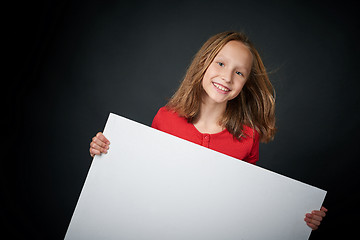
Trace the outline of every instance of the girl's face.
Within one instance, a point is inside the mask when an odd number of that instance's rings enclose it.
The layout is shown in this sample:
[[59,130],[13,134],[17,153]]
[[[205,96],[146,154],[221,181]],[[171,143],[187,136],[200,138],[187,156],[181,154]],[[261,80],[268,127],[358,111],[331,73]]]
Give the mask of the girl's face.
[[234,99],[239,94],[246,82],[251,70],[253,57],[249,49],[242,43],[238,41],[230,41],[222,48],[209,66],[204,75],[202,82],[203,89],[205,90],[204,103],[210,101],[221,104],[227,103],[227,101]]

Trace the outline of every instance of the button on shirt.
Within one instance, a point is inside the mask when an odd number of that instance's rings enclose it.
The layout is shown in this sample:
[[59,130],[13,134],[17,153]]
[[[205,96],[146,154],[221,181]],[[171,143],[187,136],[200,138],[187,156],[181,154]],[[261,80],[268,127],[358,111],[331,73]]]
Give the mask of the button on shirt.
[[203,134],[202,144],[201,145],[205,147],[209,148],[210,136],[210,134]]
[[248,126],[244,126],[243,129],[244,133],[248,136],[239,140],[233,137],[226,129],[218,133],[212,134],[208,134],[199,132],[192,123],[189,123],[186,118],[179,116],[176,112],[169,110],[165,107],[160,108],[153,121],[152,126],[154,128],[181,138],[222,153],[247,162],[255,164],[258,160],[259,156],[259,133]]

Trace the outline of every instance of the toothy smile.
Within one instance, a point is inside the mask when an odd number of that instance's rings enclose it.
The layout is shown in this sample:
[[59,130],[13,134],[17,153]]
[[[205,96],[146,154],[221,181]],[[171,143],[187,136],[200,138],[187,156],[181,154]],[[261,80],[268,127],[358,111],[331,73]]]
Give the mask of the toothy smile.
[[219,84],[214,82],[211,83],[218,89],[225,92],[229,92],[230,90],[230,89]]

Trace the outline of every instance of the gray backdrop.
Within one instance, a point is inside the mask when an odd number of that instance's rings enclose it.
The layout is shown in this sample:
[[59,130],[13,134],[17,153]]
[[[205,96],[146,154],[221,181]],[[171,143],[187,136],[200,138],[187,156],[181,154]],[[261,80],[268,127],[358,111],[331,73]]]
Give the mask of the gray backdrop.
[[325,1],[316,2],[297,1],[127,1],[94,1],[76,0],[64,1],[18,2],[3,9],[11,14],[6,23],[5,37],[10,42],[4,46],[10,53],[7,59],[6,70],[10,72],[3,89],[6,122],[3,149],[2,168],[2,192],[5,202],[0,209],[5,231],[16,239],[63,239],[91,162],[88,151],[91,138],[103,128],[109,112],[113,112],[149,126],[157,111],[176,90],[194,54],[210,36],[225,30],[237,30],[246,32],[257,47],[269,72],[277,93],[277,120],[278,132],[273,142],[260,145],[260,166],[329,191],[324,204],[330,211],[319,230],[312,234],[311,239],[323,239],[336,235],[343,238],[353,235],[355,224],[355,213],[359,198],[356,194],[359,186],[358,170],[359,102],[359,45],[356,41],[359,25],[354,4],[344,1],[338,4]]

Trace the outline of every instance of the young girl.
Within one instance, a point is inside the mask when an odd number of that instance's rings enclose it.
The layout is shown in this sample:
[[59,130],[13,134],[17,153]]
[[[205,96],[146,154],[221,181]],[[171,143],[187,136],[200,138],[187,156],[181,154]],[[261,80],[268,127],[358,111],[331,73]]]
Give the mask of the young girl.
[[[201,48],[195,56],[178,90],[170,100],[165,107],[160,108],[153,121],[152,127],[203,146],[253,164],[257,163],[259,156],[259,142],[267,142],[273,139],[275,134],[275,100],[273,87],[269,80],[264,66],[259,54],[253,45],[243,33],[231,32],[224,32],[211,37]],[[110,143],[100,131],[92,140],[90,147],[90,155],[92,156],[107,152]],[[306,214],[304,220],[308,226],[314,230],[318,228],[327,210],[323,206],[320,211],[315,210]]]

